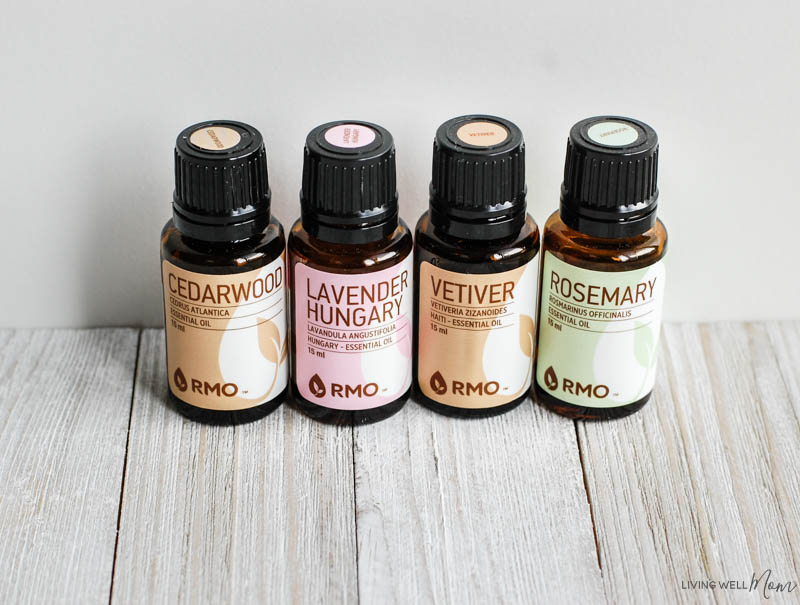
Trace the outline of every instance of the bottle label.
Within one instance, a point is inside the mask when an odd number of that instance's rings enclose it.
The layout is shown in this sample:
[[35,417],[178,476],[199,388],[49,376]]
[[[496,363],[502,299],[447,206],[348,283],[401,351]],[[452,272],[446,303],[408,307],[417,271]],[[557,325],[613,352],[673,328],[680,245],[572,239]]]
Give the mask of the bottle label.
[[285,254],[263,267],[243,273],[219,275],[204,274],[185,270],[165,260],[162,265],[169,389],[181,400],[198,407],[216,410],[238,410],[258,406],[272,400],[286,388],[288,382]]
[[576,267],[561,260],[550,252],[545,252],[543,265],[536,380],[540,388],[562,401],[576,405],[595,408],[606,408],[622,406],[638,401],[650,393],[654,385],[665,281],[665,268],[663,258],[650,266],[636,270],[616,272],[603,272]]
[[388,404],[402,396],[410,388],[411,376],[413,261],[410,255],[400,263],[387,269],[365,274],[348,274],[324,272],[296,262],[294,276],[296,365],[294,369],[297,387],[302,397],[321,406],[343,410],[364,410]]
[[376,134],[374,130],[362,124],[349,124],[338,124],[328,129],[324,135],[327,142],[333,145],[344,148],[357,148],[366,146],[373,142],[376,138]]
[[506,404],[526,394],[530,387],[533,361],[537,266],[534,260],[511,271],[486,274],[467,274],[449,271],[423,261],[420,266],[418,343],[419,351],[417,379],[424,395],[437,402],[459,408],[484,409]]

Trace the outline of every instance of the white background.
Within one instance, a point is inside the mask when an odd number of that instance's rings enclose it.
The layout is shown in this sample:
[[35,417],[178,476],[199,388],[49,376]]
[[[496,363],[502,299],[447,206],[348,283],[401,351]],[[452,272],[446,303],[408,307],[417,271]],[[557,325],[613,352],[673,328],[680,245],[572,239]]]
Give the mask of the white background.
[[358,118],[379,122],[395,134],[402,216],[412,226],[426,206],[432,140],[436,127],[449,117],[472,112],[495,113],[516,121],[527,138],[529,209],[540,225],[557,206],[566,138],[571,124],[584,117],[608,112],[638,117],[655,127],[661,138],[660,213],[670,232],[666,318],[672,320],[759,319],[800,316],[800,179],[800,75],[800,2],[672,2],[659,7],[649,2],[538,2],[341,0],[306,6],[297,1],[137,2],[6,2],[0,23],[0,250],[3,260],[0,287],[0,322],[6,326],[160,325],[162,321],[158,255],[160,230],[171,213],[173,139],[184,126],[209,118],[231,118],[253,123],[266,138],[275,213],[288,227],[297,216],[303,141],[313,125],[338,118]]

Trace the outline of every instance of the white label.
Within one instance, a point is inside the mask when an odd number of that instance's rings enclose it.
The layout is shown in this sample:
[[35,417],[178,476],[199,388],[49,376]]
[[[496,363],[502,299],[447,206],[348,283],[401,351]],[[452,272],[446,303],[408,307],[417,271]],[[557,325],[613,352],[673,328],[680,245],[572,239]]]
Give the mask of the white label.
[[639,134],[637,130],[630,125],[621,122],[611,121],[606,121],[595,124],[588,129],[587,136],[596,143],[607,146],[616,147],[621,147],[630,145],[637,141]]

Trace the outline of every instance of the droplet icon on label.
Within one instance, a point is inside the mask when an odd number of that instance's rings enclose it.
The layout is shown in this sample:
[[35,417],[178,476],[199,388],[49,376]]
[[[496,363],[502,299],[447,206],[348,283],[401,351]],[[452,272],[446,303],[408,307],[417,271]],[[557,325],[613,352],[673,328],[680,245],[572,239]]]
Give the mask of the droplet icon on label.
[[546,387],[551,390],[555,390],[558,385],[558,379],[556,373],[551,365],[545,372],[544,376],[545,382]]
[[177,368],[173,376],[174,382],[178,389],[182,392],[186,391],[188,384],[186,379],[183,373],[180,368]]
[[447,391],[447,387],[445,379],[439,371],[437,371],[430,377],[430,385],[434,392],[439,395],[444,395]]
[[326,394],[326,390],[325,385],[321,378],[315,373],[310,380],[308,385],[311,392],[315,397],[320,398]]

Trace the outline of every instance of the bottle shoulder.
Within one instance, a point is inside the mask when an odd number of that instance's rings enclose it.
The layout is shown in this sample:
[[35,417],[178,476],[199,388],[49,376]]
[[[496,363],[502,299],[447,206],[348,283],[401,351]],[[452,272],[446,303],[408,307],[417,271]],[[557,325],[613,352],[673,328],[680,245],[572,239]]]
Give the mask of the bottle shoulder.
[[[455,271],[461,270],[479,273],[487,273],[507,270],[531,261],[540,250],[540,234],[537,224],[530,215],[526,215],[526,220],[519,232],[511,237],[498,240],[469,240],[450,237],[437,230],[430,220],[430,212],[425,212],[418,221],[415,232],[416,248],[419,261],[427,261],[446,269],[451,265]],[[471,265],[475,265],[471,270],[467,267]]]
[[623,238],[601,238],[587,235],[579,232],[566,225],[561,218],[560,212],[556,211],[548,218],[543,230],[543,251],[551,253],[561,260],[583,268],[605,271],[626,271],[648,266],[662,259],[667,252],[668,236],[666,228],[660,219],[656,219],[655,225],[642,234]]
[[360,244],[344,244],[324,241],[310,235],[303,226],[302,219],[298,219],[290,229],[287,246],[293,263],[299,262],[322,271],[363,273],[376,271],[390,267],[401,262],[413,252],[413,239],[409,226],[400,218],[397,227],[389,236],[378,241]]
[[281,224],[274,216],[267,227],[258,235],[246,240],[230,242],[207,242],[187,237],[178,230],[171,219],[165,224],[161,234],[161,258],[184,269],[204,273],[239,273],[257,269],[277,259],[285,251],[285,235]]

